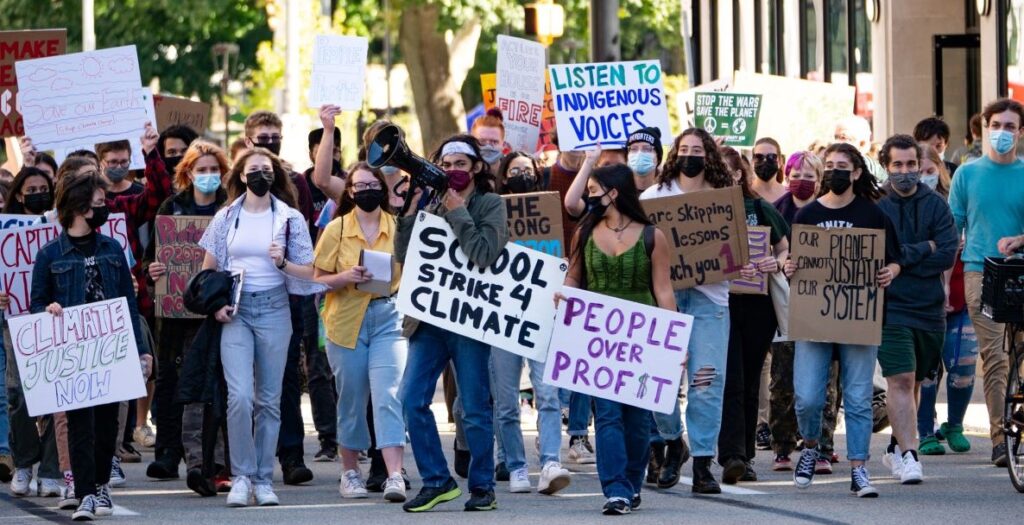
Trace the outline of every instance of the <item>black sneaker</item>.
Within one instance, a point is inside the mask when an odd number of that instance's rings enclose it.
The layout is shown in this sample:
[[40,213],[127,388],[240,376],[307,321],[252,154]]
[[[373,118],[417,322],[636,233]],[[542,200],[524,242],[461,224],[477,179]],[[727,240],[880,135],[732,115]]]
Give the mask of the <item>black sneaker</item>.
[[739,481],[744,482],[755,482],[758,480],[757,475],[752,466],[753,465],[753,461],[746,462],[746,466],[744,474],[739,478]]
[[603,515],[626,515],[631,513],[631,506],[629,500],[619,497],[614,497],[608,499],[603,507]]
[[851,490],[857,497],[868,498],[874,498],[878,497],[878,492],[870,483],[869,474],[864,466],[858,466],[851,469]]
[[760,424],[756,431],[756,436],[755,445],[757,450],[771,450],[771,432],[769,426],[766,424]]
[[993,447],[992,454],[992,462],[996,467],[1005,468],[1008,462],[1007,447],[1006,443],[1004,442]]
[[450,501],[461,496],[462,492],[455,480],[451,478],[441,487],[423,487],[417,496],[403,504],[403,510],[407,512],[422,512],[431,510],[437,505],[444,502]]
[[454,469],[457,475],[464,479],[467,479],[469,470],[471,455],[468,450],[459,450],[456,445],[454,453]]
[[471,491],[471,497],[466,503],[464,509],[466,511],[488,511],[496,509],[497,505],[494,490],[489,490],[475,489]]
[[186,477],[186,483],[188,487],[202,497],[211,497],[217,495],[217,489],[213,482],[204,475],[202,469],[198,468],[193,468],[188,470]]
[[284,483],[288,485],[297,485],[311,481],[313,478],[313,472],[305,465],[303,460],[301,458],[288,462],[282,462],[281,466],[282,470]]
[[501,462],[496,465],[495,470],[495,477],[496,481],[506,482],[510,480],[510,473],[505,462]]
[[313,461],[316,462],[333,462],[337,460],[338,456],[337,448],[338,448],[337,444],[325,441],[321,442],[319,451],[315,455]]
[[736,484],[745,473],[747,468],[746,463],[741,459],[737,457],[733,457],[726,460],[723,464],[723,469],[721,477],[722,483],[730,485]]
[[180,454],[165,448],[157,453],[158,458],[148,465],[146,473],[147,477],[160,480],[179,479],[178,466],[181,460]]
[[85,495],[74,513],[71,518],[75,521],[91,521],[95,519],[96,515],[96,503],[97,505],[96,497],[92,495]]
[[585,435],[581,437],[585,447],[591,454],[595,454],[595,450],[593,446],[589,440],[589,436]]
[[816,465],[819,455],[817,449],[807,449],[803,450],[794,472],[794,482],[797,488],[806,488],[810,486],[813,481]]
[[631,505],[630,505],[632,510],[635,510],[639,508],[642,502],[640,494],[634,494],[634,495],[631,501]]

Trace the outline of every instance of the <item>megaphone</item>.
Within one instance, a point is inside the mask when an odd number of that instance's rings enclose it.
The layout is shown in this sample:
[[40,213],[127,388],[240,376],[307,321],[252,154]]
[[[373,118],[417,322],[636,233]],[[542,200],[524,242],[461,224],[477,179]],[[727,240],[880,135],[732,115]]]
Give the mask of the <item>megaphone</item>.
[[391,124],[384,127],[375,135],[368,147],[366,160],[368,165],[375,169],[385,166],[394,166],[410,174],[411,178],[408,194],[411,196],[415,188],[431,189],[437,194],[442,194],[448,189],[448,175],[440,168],[427,160],[411,152],[402,138],[400,129],[395,125]]

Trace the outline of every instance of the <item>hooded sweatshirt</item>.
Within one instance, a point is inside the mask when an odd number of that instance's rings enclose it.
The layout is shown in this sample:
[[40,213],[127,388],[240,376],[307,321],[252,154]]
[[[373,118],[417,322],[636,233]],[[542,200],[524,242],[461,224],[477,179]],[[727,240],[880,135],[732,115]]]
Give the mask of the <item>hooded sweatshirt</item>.
[[[943,331],[945,327],[945,294],[942,281],[942,273],[953,266],[958,246],[958,238],[951,210],[943,197],[920,182],[916,192],[908,197],[903,197],[892,191],[879,201],[879,205],[889,218],[897,232],[900,245],[900,274],[886,290],[886,324],[928,331]],[[929,240],[934,241],[936,249],[932,251]]]

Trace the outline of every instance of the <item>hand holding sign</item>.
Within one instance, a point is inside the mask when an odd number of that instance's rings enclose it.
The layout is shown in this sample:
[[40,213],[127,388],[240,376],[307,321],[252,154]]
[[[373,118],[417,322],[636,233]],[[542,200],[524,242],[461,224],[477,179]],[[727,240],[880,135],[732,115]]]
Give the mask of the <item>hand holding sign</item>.
[[[320,107],[319,116],[325,132],[328,133],[332,133],[336,126],[336,118],[341,114],[341,110],[340,106],[327,104]],[[338,147],[341,145],[336,145],[334,146]]]
[[159,139],[159,135],[151,122],[147,121],[144,126],[144,131],[141,140],[143,153],[147,155],[156,148]]

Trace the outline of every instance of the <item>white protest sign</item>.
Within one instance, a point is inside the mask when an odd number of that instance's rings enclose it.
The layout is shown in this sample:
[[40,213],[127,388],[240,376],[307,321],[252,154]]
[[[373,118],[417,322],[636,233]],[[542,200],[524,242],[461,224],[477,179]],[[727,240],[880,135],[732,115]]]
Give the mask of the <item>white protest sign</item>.
[[358,110],[362,108],[365,91],[368,45],[368,40],[364,37],[329,35],[317,35],[314,40],[313,61],[308,102],[308,107],[317,108],[326,104],[338,105],[344,110]]
[[25,134],[32,138],[34,146],[41,151],[53,150],[58,164],[73,150],[82,149],[93,150],[96,144],[126,139],[132,144],[132,169],[143,169],[145,165],[140,139],[146,122],[156,123],[152,92],[142,86],[136,49],[134,45],[16,62],[20,99],[19,103],[25,126]]
[[677,116],[681,123],[687,127],[695,127],[696,96],[697,92],[724,92],[729,90],[731,83],[729,80],[720,79],[705,83],[676,94],[676,104]]
[[1,214],[0,215],[0,230],[28,226],[34,224],[39,219],[39,215],[2,214]]
[[564,151],[597,149],[598,143],[604,149],[624,148],[630,134],[645,127],[660,128],[663,144],[669,144],[673,138],[670,127],[660,62],[656,60],[628,62],[557,65],[549,66],[550,78],[554,102],[559,148]]
[[488,267],[480,268],[471,263],[460,247],[456,236],[444,219],[421,211],[417,217],[406,257],[397,303],[398,310],[403,314],[452,332],[537,361],[544,361],[554,320],[554,294],[561,289],[568,268],[564,260],[511,243],[506,244],[497,259]]
[[46,312],[9,319],[8,323],[29,416],[36,416],[135,399],[146,395],[130,311],[126,299],[120,298],[65,308],[61,317]]
[[539,139],[542,117],[545,92],[545,49],[540,43],[503,35],[499,35],[496,71],[497,79],[497,106],[503,114],[506,141],[514,150],[531,152],[535,150]]
[[682,375],[694,318],[689,315],[565,286],[561,292],[566,298],[560,302],[549,348],[544,374],[545,383],[565,389],[662,413],[671,413],[678,402],[677,394]]

